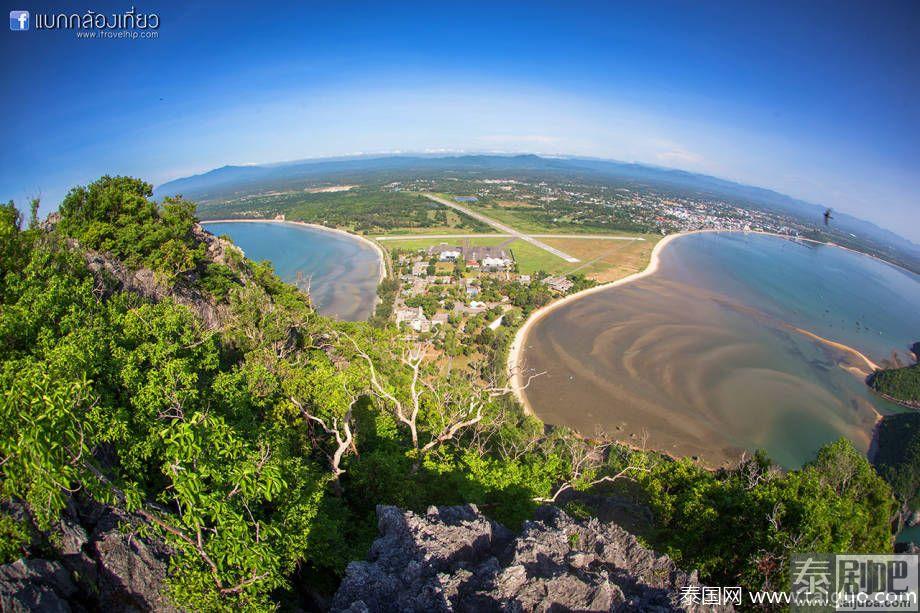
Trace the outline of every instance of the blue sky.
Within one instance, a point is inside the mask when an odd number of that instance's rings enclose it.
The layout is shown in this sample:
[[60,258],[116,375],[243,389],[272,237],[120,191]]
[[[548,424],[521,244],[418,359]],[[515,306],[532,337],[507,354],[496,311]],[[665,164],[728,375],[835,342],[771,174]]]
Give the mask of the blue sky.
[[[72,32],[0,32],[0,47],[5,66],[2,96],[5,141],[0,153],[0,198],[21,201],[40,192],[49,211],[69,188],[106,173],[131,174],[157,183],[227,164],[258,163],[323,156],[398,151],[493,151],[588,155],[681,168],[766,187],[855,214],[920,242],[920,2],[649,2],[362,2],[342,0],[257,6],[231,2],[134,4],[138,11],[156,10],[162,18],[157,40],[78,40]],[[77,4],[40,4],[17,0],[7,10],[59,11]],[[77,7],[107,13],[130,9],[130,3],[101,2]]]

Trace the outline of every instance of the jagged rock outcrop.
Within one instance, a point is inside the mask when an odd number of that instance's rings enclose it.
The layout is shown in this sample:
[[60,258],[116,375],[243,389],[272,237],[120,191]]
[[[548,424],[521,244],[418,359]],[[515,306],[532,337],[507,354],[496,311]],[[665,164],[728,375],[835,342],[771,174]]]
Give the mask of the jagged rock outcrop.
[[[215,329],[221,326],[226,310],[225,306],[216,303],[198,289],[195,282],[194,273],[182,283],[169,286],[161,282],[153,271],[145,268],[131,270],[118,260],[99,252],[89,250],[84,252],[84,259],[96,283],[95,291],[101,295],[107,295],[117,291],[128,291],[133,292],[148,300],[157,301],[170,297],[193,310],[200,318],[208,329]],[[211,262],[219,264],[227,264],[231,263],[230,250],[240,250],[228,241],[210,234],[198,224],[192,229],[195,240],[205,245],[207,259]]]
[[169,295],[171,289],[158,282],[153,271],[148,269],[131,270],[118,260],[96,251],[85,251],[84,256],[88,269],[96,279],[96,291],[101,294],[106,295],[119,291],[131,291],[147,299],[157,301]]
[[[95,279],[94,292],[101,296],[106,296],[118,291],[131,291],[148,300],[157,301],[170,297],[193,310],[200,318],[208,329],[218,329],[222,324],[226,309],[223,305],[216,304],[196,287],[197,271],[187,272],[184,281],[170,286],[161,282],[153,271],[147,268],[131,269],[118,260],[104,253],[86,249],[83,254],[88,269]],[[228,265],[241,275],[244,285],[249,279],[245,273],[232,264],[240,259],[230,255],[243,256],[242,251],[230,242],[207,231],[197,222],[192,228],[192,236],[196,242],[204,243],[207,260],[214,263]],[[52,232],[60,221],[60,213],[52,213],[40,226],[44,232]],[[66,241],[72,248],[78,247],[78,241],[69,237]]]
[[380,535],[374,543],[366,561],[351,563],[333,602],[332,611],[542,611],[571,610],[594,611],[704,611],[718,608],[697,606],[682,607],[681,598],[683,588],[699,586],[696,573],[681,572],[667,556],[660,556],[641,546],[634,537],[615,524],[594,520],[576,521],[555,507],[541,507],[533,521],[526,522],[518,536],[483,516],[473,505],[453,507],[433,507],[423,516],[384,505],[377,508]]
[[70,574],[59,562],[40,559],[21,559],[9,564],[0,565],[0,611],[14,613],[33,611],[58,612],[68,612],[72,610],[69,602],[77,596],[78,590]]
[[203,242],[206,246],[208,259],[213,262],[226,265],[230,263],[228,256],[229,250],[235,250],[239,252],[239,248],[233,245],[227,241],[212,234],[203,228],[200,223],[196,223],[192,229],[192,234],[196,241]]
[[[169,552],[165,545],[155,539],[137,534],[138,521],[111,507],[90,502],[69,505],[59,521],[47,532],[47,543],[39,544],[34,541],[30,548],[48,557],[28,557],[0,566],[0,611],[73,611],[96,610],[121,611],[175,611],[164,595],[164,582],[167,575]],[[24,511],[21,504],[15,513],[20,516]]]

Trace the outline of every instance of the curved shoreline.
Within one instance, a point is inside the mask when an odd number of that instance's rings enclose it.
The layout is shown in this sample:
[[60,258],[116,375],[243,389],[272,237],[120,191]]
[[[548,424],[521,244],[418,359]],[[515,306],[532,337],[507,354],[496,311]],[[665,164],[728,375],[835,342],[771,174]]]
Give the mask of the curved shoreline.
[[527,334],[534,325],[546,315],[559,307],[591,294],[629,283],[653,274],[658,269],[661,250],[676,238],[698,232],[695,231],[668,235],[662,238],[653,248],[648,266],[644,270],[632,274],[612,282],[595,286],[558,299],[532,312],[517,331],[509,349],[506,367],[509,375],[509,381],[511,389],[527,415],[536,415],[523,392],[522,379],[523,375],[518,367],[521,350]]
[[[792,241],[801,241],[836,247],[875,259],[891,266],[899,267],[879,258],[836,244],[805,238],[768,232],[754,231],[747,232],[723,230],[694,230],[667,235],[654,246],[649,263],[645,269],[609,283],[602,284],[558,299],[532,312],[517,331],[509,349],[506,366],[511,389],[527,415],[536,416],[524,393],[523,374],[520,368],[520,356],[527,334],[534,325],[547,314],[564,305],[591,294],[630,283],[653,274],[659,269],[660,255],[664,248],[675,239],[693,234],[713,233],[756,234],[776,237]],[[872,371],[878,370],[879,366],[858,350],[843,344],[790,325],[792,329],[816,341],[857,356],[867,364]]]
[[286,224],[296,225],[336,234],[342,235],[366,244],[374,249],[378,257],[378,263],[379,273],[377,283],[378,286],[387,276],[387,271],[385,255],[381,246],[377,243],[363,236],[339,229],[301,221],[257,218],[237,218],[233,219],[213,219],[198,221],[202,225],[214,223],[263,223]]

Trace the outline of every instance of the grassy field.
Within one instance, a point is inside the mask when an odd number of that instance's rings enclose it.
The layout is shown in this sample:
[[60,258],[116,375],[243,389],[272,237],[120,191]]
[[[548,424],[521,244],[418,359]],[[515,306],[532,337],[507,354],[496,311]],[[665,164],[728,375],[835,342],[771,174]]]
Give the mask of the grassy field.
[[508,246],[512,253],[521,273],[532,274],[541,270],[553,274],[565,273],[575,265],[568,262],[542,249],[524,241],[517,240]]
[[633,235],[645,239],[641,241],[621,241],[579,238],[553,238],[541,239],[549,245],[579,258],[582,262],[570,263],[527,242],[503,237],[487,237],[448,239],[426,239],[386,240],[378,242],[386,249],[399,248],[417,250],[444,243],[463,246],[504,246],[513,254],[521,273],[530,274],[543,270],[551,274],[567,274],[579,272],[600,282],[609,282],[642,270],[647,266],[652,249],[659,239],[659,235]]
[[484,206],[477,203],[463,203],[470,209],[508,225],[524,233],[550,233],[564,231],[559,226],[542,222],[534,217],[534,211],[540,211],[540,209],[523,208],[512,208],[496,206]]
[[642,270],[648,265],[651,253],[661,236],[654,234],[650,235],[635,235],[645,239],[641,241],[624,241],[556,238],[541,239],[549,245],[564,251],[583,261],[576,264],[568,264],[569,272],[579,272],[601,283],[613,281]]
[[565,238],[554,238],[540,239],[545,243],[580,259],[579,263],[569,263],[531,244],[519,240],[509,245],[522,273],[528,274],[543,270],[552,274],[562,274],[581,273],[601,283],[615,280],[644,269],[648,264],[651,252],[660,236],[643,236],[644,241],[616,241],[599,239]]
[[568,234],[596,234],[600,235],[611,234],[616,235],[623,234],[623,229],[606,228],[602,226],[589,227],[576,223],[567,223],[565,219],[560,219],[556,222],[541,217],[545,215],[544,209],[533,206],[519,206],[511,207],[504,205],[489,206],[476,203],[472,203],[471,209],[529,234],[553,233]]
[[436,274],[439,275],[450,275],[454,271],[455,265],[453,262],[448,262],[437,262],[435,266]]

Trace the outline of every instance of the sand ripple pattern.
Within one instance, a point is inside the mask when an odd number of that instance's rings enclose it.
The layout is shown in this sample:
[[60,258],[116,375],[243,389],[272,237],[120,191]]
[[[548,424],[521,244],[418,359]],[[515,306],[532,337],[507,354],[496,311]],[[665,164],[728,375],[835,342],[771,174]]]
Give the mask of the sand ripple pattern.
[[560,306],[535,323],[522,350],[523,368],[548,373],[533,381],[525,396],[538,417],[551,424],[569,425],[588,435],[600,429],[627,443],[640,444],[646,435],[650,447],[679,456],[698,456],[710,466],[732,462],[746,449],[764,448],[780,463],[794,467],[808,460],[820,445],[843,435],[865,450],[878,415],[861,381],[846,369],[865,368],[865,364],[848,353],[815,341],[753,308],[718,294],[658,274]]

